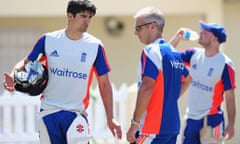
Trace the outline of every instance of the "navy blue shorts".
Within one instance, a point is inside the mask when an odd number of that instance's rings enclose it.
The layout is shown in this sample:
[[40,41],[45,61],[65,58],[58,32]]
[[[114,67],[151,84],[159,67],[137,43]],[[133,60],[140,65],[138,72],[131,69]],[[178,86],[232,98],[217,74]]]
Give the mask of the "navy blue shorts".
[[144,144],[142,143],[147,144],[176,144],[178,134],[168,134],[152,135],[139,135],[139,132],[136,133],[137,142],[131,143],[132,144]]
[[[186,126],[184,132],[184,139],[183,144],[201,144],[200,139],[200,131],[203,127],[203,119],[198,120],[188,119],[187,118]],[[224,127],[224,123],[223,114],[218,114],[214,115],[209,115],[208,118],[208,123],[207,121],[208,126],[212,127],[213,136],[218,133],[219,134],[220,132],[220,136],[223,136]]]

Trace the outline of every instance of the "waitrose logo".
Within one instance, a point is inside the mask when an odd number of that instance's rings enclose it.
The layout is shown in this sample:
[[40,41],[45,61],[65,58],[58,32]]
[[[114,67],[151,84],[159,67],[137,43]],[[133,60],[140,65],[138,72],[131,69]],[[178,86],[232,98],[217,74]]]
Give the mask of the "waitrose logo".
[[64,68],[62,69],[50,67],[50,73],[53,75],[61,77],[73,78],[77,79],[81,79],[86,80],[88,75],[87,74],[87,73],[78,72],[69,70],[68,68]]
[[197,88],[201,89],[208,92],[212,92],[213,91],[213,87],[209,86],[206,85],[201,83],[198,81],[192,81],[192,86],[193,86]]

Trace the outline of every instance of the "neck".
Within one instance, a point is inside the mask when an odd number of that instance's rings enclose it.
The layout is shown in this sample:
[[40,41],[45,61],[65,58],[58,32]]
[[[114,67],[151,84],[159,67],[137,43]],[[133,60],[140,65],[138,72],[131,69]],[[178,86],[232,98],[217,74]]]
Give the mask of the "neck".
[[70,30],[72,29],[67,28],[65,31],[67,37],[72,40],[76,40],[80,39],[83,35],[83,33],[78,31]]
[[215,55],[219,52],[219,47],[217,46],[215,47],[205,47],[205,54],[207,57],[211,57]]
[[154,35],[152,35],[151,42],[153,42],[157,39],[162,38],[162,34],[161,33],[157,33]]

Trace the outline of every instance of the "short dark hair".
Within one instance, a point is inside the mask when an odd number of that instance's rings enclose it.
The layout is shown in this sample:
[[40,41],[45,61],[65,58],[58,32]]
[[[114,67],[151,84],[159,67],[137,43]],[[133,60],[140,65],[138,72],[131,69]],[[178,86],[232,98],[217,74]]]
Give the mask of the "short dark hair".
[[87,0],[70,0],[68,3],[67,9],[67,13],[72,13],[75,18],[75,15],[80,12],[89,11],[91,14],[92,12],[93,17],[96,13],[96,8],[95,6],[91,1]]

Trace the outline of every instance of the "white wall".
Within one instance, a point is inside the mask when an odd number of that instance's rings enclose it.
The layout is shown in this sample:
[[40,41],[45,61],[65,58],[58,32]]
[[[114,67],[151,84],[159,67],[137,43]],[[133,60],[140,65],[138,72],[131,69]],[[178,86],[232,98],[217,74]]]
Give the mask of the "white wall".
[[[117,1],[113,0],[92,0],[96,4],[98,11],[97,9],[99,15],[131,15],[135,14],[137,10],[145,6],[150,5],[154,5],[159,7],[165,13],[172,14],[195,13],[203,13],[207,12],[209,15],[209,17],[215,20],[216,17],[221,17],[222,0],[146,0],[121,0]],[[8,0],[1,0],[0,11],[0,16],[61,16],[65,15],[66,4],[67,0],[40,0],[42,1],[34,0],[11,0],[11,2]]]

